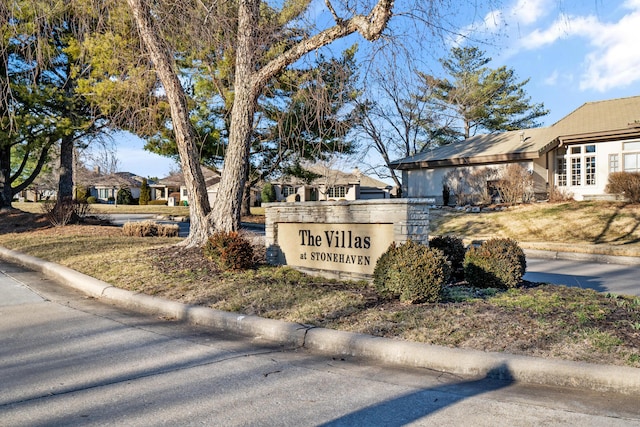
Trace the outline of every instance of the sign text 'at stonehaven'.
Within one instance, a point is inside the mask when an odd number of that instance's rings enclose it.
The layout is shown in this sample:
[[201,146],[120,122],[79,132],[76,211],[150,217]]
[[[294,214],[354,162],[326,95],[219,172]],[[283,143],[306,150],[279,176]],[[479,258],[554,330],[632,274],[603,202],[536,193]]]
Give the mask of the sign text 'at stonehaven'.
[[287,265],[316,269],[371,274],[377,260],[393,241],[393,224],[319,224],[281,223],[278,230],[280,246]]
[[290,203],[271,203],[265,205],[266,221],[266,229],[267,261],[272,264],[285,264],[306,272],[331,277],[362,279],[371,278],[377,261],[393,242],[399,244],[409,239],[426,243],[428,239],[428,201],[421,199],[387,199],[382,200]]

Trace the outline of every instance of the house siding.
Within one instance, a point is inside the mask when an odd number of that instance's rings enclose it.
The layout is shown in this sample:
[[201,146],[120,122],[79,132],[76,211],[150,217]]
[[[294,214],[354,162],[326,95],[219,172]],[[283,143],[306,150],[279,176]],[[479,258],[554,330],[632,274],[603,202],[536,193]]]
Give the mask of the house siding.
[[[446,174],[455,170],[465,173],[470,173],[491,168],[496,170],[499,175],[510,163],[497,164],[457,167],[447,167],[428,169],[412,169],[403,171],[403,194],[410,198],[434,198],[437,204],[443,204],[443,184]],[[546,163],[544,159],[538,159],[535,161],[515,163],[531,171],[533,176],[533,189],[536,195],[547,195],[547,179],[548,173],[546,167]],[[450,203],[455,203],[455,198],[452,193],[450,199]]]

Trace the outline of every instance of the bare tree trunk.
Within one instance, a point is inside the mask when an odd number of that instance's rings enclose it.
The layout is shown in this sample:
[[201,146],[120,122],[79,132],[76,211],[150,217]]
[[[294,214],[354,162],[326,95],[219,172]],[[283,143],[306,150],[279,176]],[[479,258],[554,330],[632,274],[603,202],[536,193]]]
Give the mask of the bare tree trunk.
[[74,141],[73,135],[69,135],[62,138],[60,145],[60,155],[59,176],[57,202],[59,204],[73,199],[73,163]]
[[0,145],[0,210],[8,210],[12,208],[12,202],[13,194],[11,186],[10,167],[10,147],[8,143],[5,145]]
[[[300,42],[285,52],[278,55],[262,68],[258,68],[256,58],[257,45],[256,41],[261,0],[238,0],[238,19],[234,98],[227,150],[225,154],[224,166],[216,200],[216,210],[211,212],[207,199],[206,190],[199,164],[194,131],[189,121],[185,95],[173,66],[173,59],[160,38],[145,0],[127,0],[132,11],[143,41],[149,51],[170,103],[173,125],[187,188],[191,196],[191,233],[185,244],[191,246],[203,244],[215,225],[215,229],[222,231],[233,231],[239,228],[242,199],[247,173],[251,134],[257,99],[264,85],[272,78],[306,54],[357,31],[370,42],[377,39],[385,28],[392,14],[393,0],[379,0],[367,16],[357,15],[345,20],[335,16],[336,25]],[[326,4],[336,15],[328,0]]]
[[212,212],[217,231],[234,231],[239,229],[242,200],[248,169],[248,161],[251,135],[258,94],[254,82],[254,71],[257,30],[260,0],[240,0],[238,11],[238,41],[237,46],[234,91],[234,101],[232,109],[229,142],[224,161],[224,167],[218,192],[224,196],[216,198],[216,210]]
[[264,85],[273,77],[307,53],[347,36],[357,31],[368,40],[372,41],[378,38],[386,26],[392,14],[393,0],[380,0],[372,9],[368,16],[356,15],[347,20],[337,19],[336,25],[309,38],[304,40],[256,71],[255,53],[260,0],[240,0],[238,11],[238,39],[236,55],[235,96],[233,105],[228,148],[225,157],[225,162],[218,194],[224,195],[216,199],[216,210],[212,212],[217,230],[226,231],[238,230],[240,223],[240,214],[250,149],[250,140],[257,98]]
[[171,54],[160,38],[158,30],[155,26],[148,6],[144,0],[127,0],[133,14],[142,39],[150,55],[167,96],[170,106],[173,128],[181,161],[182,172],[185,180],[185,185],[189,194],[190,220],[190,234],[182,244],[188,247],[202,246],[213,231],[213,226],[208,215],[211,211],[207,195],[206,187],[199,161],[195,133],[189,119],[189,113],[186,96],[179,80]]

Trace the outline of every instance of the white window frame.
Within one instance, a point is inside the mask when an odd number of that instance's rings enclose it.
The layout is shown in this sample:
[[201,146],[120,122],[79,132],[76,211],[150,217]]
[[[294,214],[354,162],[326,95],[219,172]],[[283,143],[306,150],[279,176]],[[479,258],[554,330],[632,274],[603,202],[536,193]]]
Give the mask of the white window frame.
[[297,188],[289,185],[286,185],[282,187],[282,194],[285,198],[289,196],[297,193]]
[[343,198],[346,196],[347,190],[345,186],[333,186],[328,188],[327,195],[330,198]]
[[595,155],[590,156],[584,156],[585,174],[585,186],[596,186],[597,164],[597,160]]
[[567,163],[565,155],[556,157],[556,185],[560,187],[567,186]]
[[[565,152],[556,156],[556,178],[557,186],[569,186],[573,187],[590,186],[595,186],[597,182],[597,144],[589,143],[591,144],[574,145],[567,147]],[[609,155],[609,167],[612,167],[613,158]]]
[[610,154],[609,157],[609,173],[612,173],[620,171],[620,157],[618,153],[614,153],[616,154]]
[[617,171],[632,172],[640,172],[640,140],[634,140],[632,141],[626,141],[622,143],[622,162],[621,166]]
[[579,156],[570,156],[571,166],[571,186],[580,186],[582,183],[582,158]]

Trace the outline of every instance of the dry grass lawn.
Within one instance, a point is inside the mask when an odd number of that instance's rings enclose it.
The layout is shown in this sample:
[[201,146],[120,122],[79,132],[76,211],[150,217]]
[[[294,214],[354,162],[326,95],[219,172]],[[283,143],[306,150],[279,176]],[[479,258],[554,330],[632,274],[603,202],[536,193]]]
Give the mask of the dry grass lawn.
[[[0,212],[0,245],[65,265],[122,288],[219,309],[399,339],[412,340],[446,346],[573,360],[640,367],[640,298],[598,294],[594,291],[550,285],[525,283],[518,289],[507,291],[472,289],[460,283],[447,287],[442,303],[409,305],[381,298],[370,284],[363,282],[342,282],[310,277],[288,268],[259,265],[254,269],[240,272],[220,271],[202,255],[202,251],[176,248],[177,238],[136,238],[123,236],[120,227],[85,225],[50,227],[41,216],[20,211]],[[562,243],[561,228],[553,224],[561,218],[586,224],[591,227],[571,228],[568,239],[575,237],[575,244],[593,244],[600,240],[604,245],[630,247],[637,245],[636,208],[619,205],[568,204],[517,208],[494,214],[457,214],[440,212],[436,225],[439,232],[452,232],[469,237],[485,237],[526,232],[527,241],[536,237]]]
[[640,256],[640,205],[604,202],[565,202],[561,203],[543,203],[511,207],[503,211],[475,213],[461,213],[451,209],[431,211],[431,234],[452,234],[464,237],[468,240],[496,237],[509,237],[519,241],[523,247],[538,249],[567,250],[614,255]]

